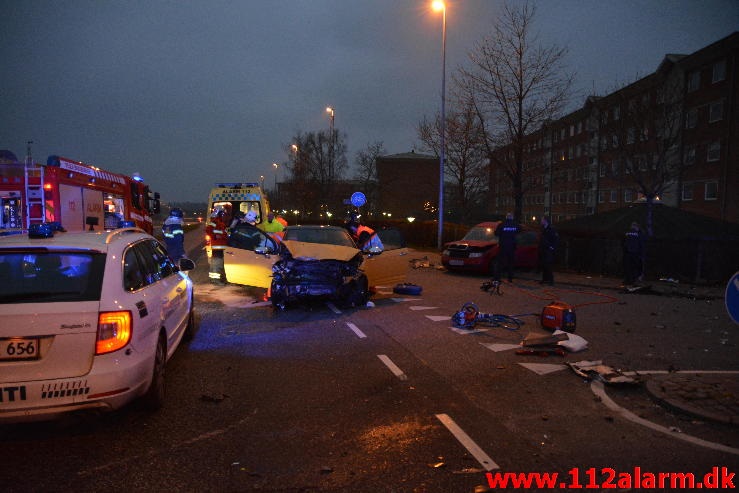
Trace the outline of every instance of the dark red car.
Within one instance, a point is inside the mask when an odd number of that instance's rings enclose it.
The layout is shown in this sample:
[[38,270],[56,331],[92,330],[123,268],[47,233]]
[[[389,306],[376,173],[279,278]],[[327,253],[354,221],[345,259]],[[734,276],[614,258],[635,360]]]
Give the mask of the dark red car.
[[[499,251],[498,240],[494,233],[500,221],[480,223],[470,229],[462,239],[445,244],[441,259],[444,266],[450,270],[475,272],[493,274],[495,265],[495,259]],[[517,246],[515,254],[515,267],[533,268],[537,266],[538,260],[538,253],[539,233],[525,226],[521,226],[521,231],[517,236]]]

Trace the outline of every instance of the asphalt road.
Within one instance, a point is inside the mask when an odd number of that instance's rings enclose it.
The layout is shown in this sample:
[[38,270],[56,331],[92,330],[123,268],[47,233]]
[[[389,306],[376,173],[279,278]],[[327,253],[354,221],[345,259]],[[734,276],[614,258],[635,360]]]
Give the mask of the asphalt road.
[[[409,270],[409,281],[424,287],[421,296],[399,296],[384,288],[373,299],[375,306],[343,311],[323,304],[279,312],[259,300],[260,292],[239,286],[215,287],[207,283],[207,264],[202,257],[192,275],[196,282],[197,334],[189,344],[180,348],[167,368],[167,407],[152,415],[135,405],[109,416],[72,418],[57,422],[0,427],[2,486],[5,491],[250,491],[457,492],[485,491],[486,472],[560,473],[557,483],[572,483],[576,474],[580,485],[637,478],[636,467],[643,472],[694,472],[700,479],[714,467],[739,468],[739,428],[678,415],[655,404],[640,385],[604,386],[605,395],[562,364],[593,359],[622,370],[737,370],[737,327],[728,319],[721,301],[624,294],[614,290],[561,284],[545,290],[534,281],[535,273],[526,273],[511,286],[504,284],[501,297],[479,290],[483,277],[457,275],[430,267]],[[538,328],[537,313],[554,298],[577,306],[577,334],[589,341],[586,352],[545,357],[515,354],[515,345]],[[452,330],[449,316],[467,301],[475,301],[482,311],[518,315],[526,322],[518,332],[495,328],[471,332]],[[606,406],[603,395],[641,419],[632,420]],[[635,488],[621,482],[621,489]]]

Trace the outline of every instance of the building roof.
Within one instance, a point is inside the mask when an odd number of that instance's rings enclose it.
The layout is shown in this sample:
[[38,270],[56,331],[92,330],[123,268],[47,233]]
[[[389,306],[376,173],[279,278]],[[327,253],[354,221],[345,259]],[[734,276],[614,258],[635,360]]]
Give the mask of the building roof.
[[384,160],[388,159],[433,159],[435,160],[439,158],[437,156],[418,153],[414,151],[409,151],[411,152],[402,153],[391,155],[382,156],[379,158]]

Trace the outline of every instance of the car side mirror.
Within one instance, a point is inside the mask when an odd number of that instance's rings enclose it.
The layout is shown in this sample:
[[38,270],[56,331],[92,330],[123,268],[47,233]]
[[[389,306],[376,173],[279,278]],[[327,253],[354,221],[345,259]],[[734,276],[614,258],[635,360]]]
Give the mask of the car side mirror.
[[195,265],[194,261],[188,258],[181,258],[178,262],[178,267],[180,271],[186,271],[193,270],[195,269]]

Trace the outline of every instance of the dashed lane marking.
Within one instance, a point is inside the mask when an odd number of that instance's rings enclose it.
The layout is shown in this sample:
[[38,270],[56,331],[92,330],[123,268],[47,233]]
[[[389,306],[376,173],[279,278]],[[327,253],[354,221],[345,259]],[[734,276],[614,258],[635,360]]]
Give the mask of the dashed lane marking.
[[356,325],[350,322],[347,322],[347,326],[361,339],[368,337],[356,326]]
[[438,307],[428,306],[412,306],[408,308],[413,311],[431,310],[435,310],[439,308]]
[[409,378],[405,374],[388,356],[383,354],[384,355],[377,355],[378,357],[397,378],[403,381],[407,380]]
[[483,329],[463,329],[455,327],[450,327],[451,330],[459,334],[464,335],[486,332],[490,330],[489,328]]
[[447,316],[442,316],[426,315],[427,318],[435,322],[444,321],[449,321],[451,317]]
[[342,312],[341,310],[332,303],[331,302],[327,302],[326,304],[330,310],[334,312],[336,314],[341,314]]
[[479,343],[489,349],[495,352],[499,352],[508,350],[519,349],[521,348],[520,344],[508,344],[486,343]]
[[391,298],[392,301],[397,302],[417,301],[419,301],[422,299],[420,298],[401,298],[395,297],[397,298]]
[[494,462],[447,414],[436,414],[437,419],[442,423],[467,450],[483,467],[487,471],[500,468],[497,463]]

